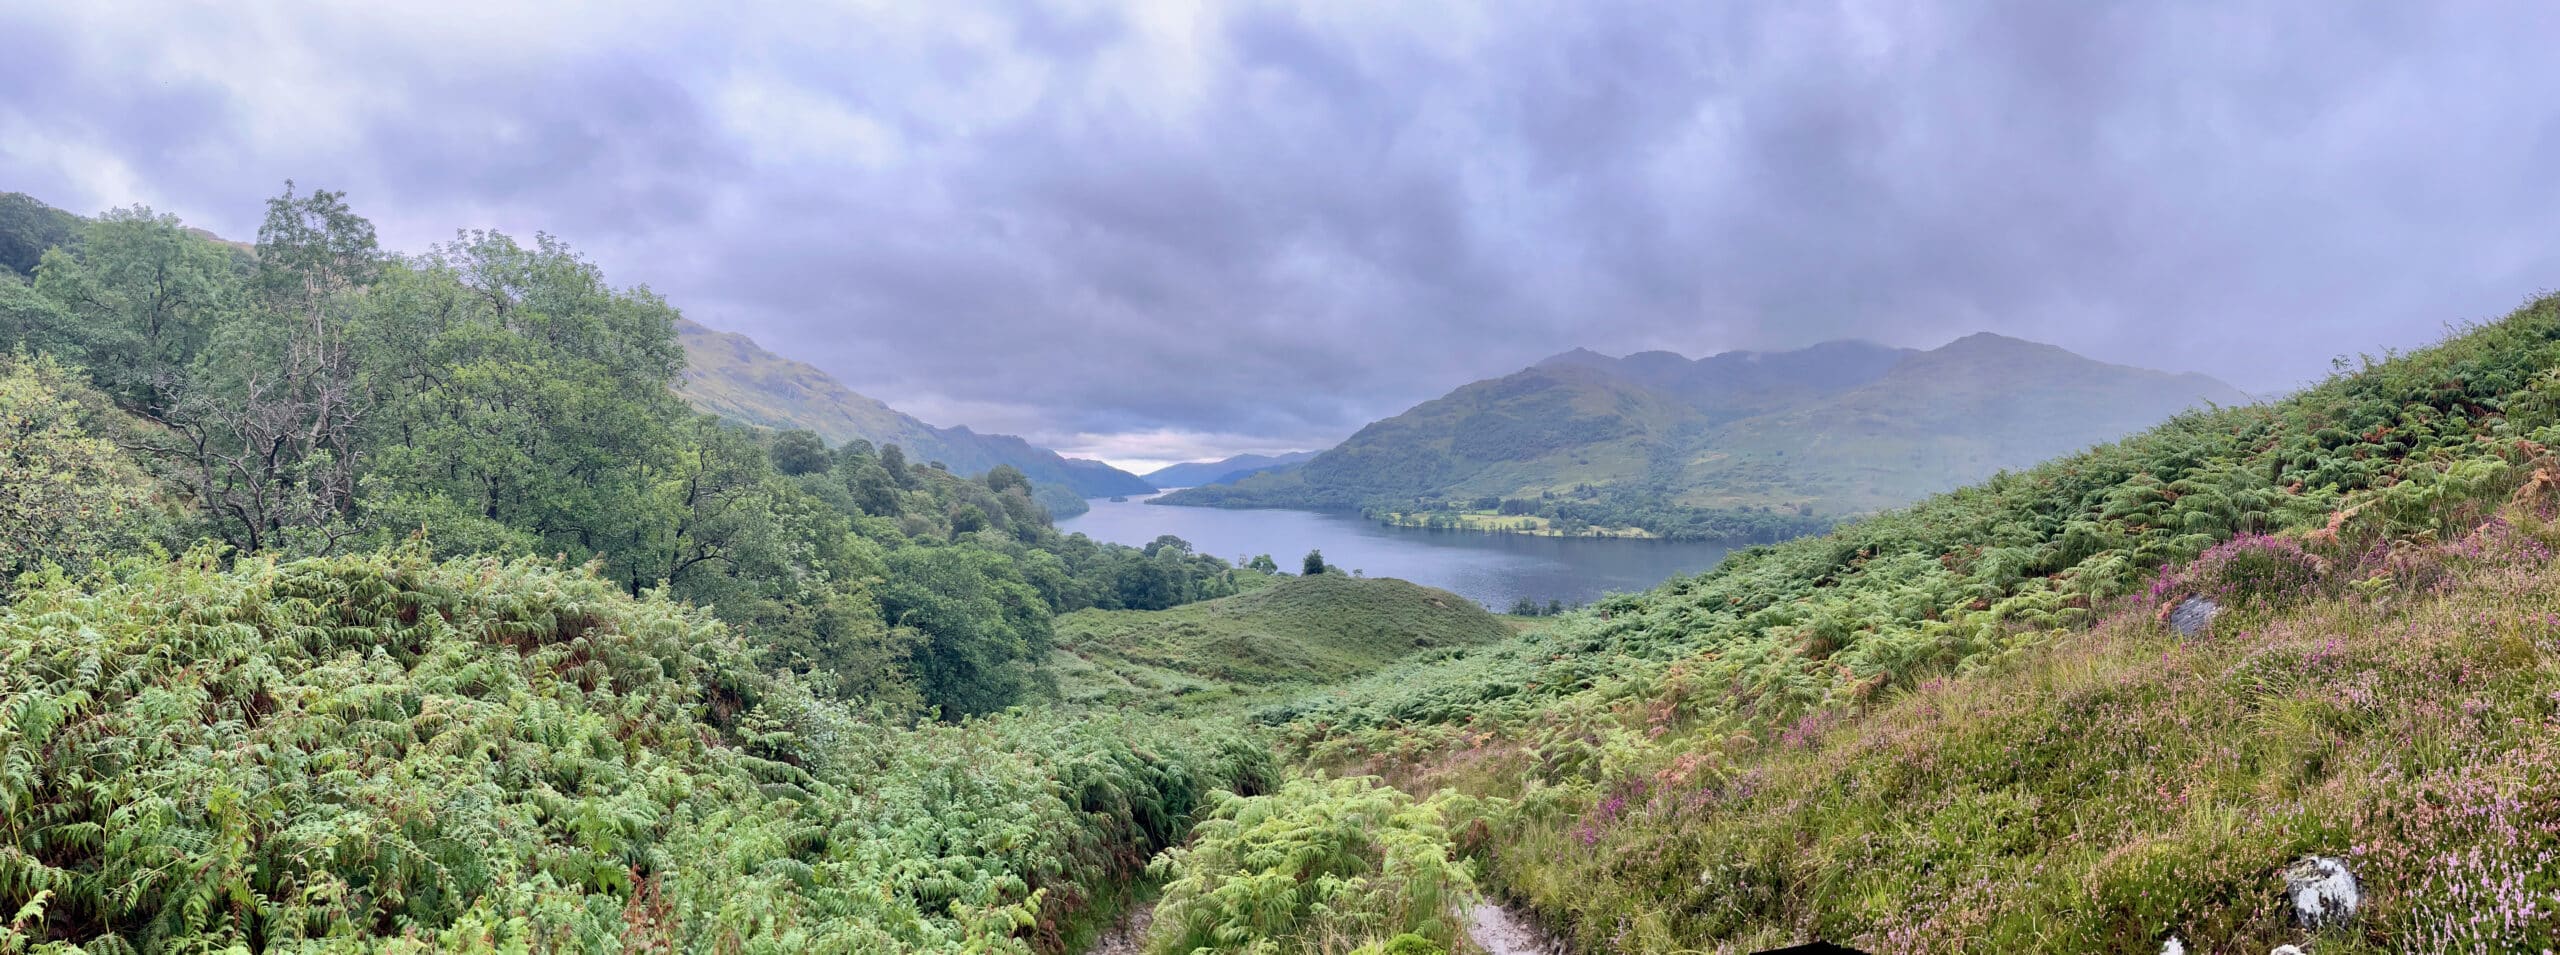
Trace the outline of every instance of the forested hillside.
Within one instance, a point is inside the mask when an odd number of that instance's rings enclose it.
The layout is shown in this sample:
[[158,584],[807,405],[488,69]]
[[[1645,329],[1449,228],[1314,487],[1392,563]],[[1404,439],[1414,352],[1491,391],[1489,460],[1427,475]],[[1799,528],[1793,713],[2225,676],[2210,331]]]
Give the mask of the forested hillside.
[[1578,349],[1507,377],[1478,382],[1379,422],[1298,468],[1158,498],[1158,503],[1221,506],[1358,507],[1395,522],[1488,529],[1637,530],[1659,536],[1698,538],[1788,537],[2128,434],[2192,406],[2247,403],[2247,396],[2207,377],[2173,375],[2091,361],[2054,347],[1983,334],[1923,352],[1845,341],[1780,353],[1731,352],[1693,361],[1660,351],[1614,359]]
[[813,366],[776,355],[742,334],[714,330],[687,319],[676,326],[688,362],[675,388],[694,407],[744,424],[812,431],[833,444],[862,440],[876,445],[895,443],[918,462],[940,462],[955,473],[978,476],[1001,466],[1011,466],[1032,479],[1037,498],[1060,518],[1084,511],[1083,498],[1149,493],[1155,485],[1099,462],[1066,458],[1009,435],[980,435],[964,427],[936,428],[850,389]]
[[[2552,556],[2560,534],[2560,298],[2547,298],[2430,349],[2367,364],[2281,402],[2186,414],[2136,437],[1963,489],[1817,537],[1739,553],[1715,571],[1602,603],[1503,645],[1404,667],[1258,713],[1315,766],[1381,772],[1415,793],[1443,790],[1510,800],[1485,813],[1487,880],[1589,951],[1748,951],[1820,936],[1880,951],[2160,951],[2172,936],[2194,951],[2537,951],[2560,939],[2550,860],[2560,849],[2560,790],[2550,786],[2560,687]],[[2359,914],[2306,928],[2288,901],[2287,869],[2311,854],[2341,860],[2362,882]]]

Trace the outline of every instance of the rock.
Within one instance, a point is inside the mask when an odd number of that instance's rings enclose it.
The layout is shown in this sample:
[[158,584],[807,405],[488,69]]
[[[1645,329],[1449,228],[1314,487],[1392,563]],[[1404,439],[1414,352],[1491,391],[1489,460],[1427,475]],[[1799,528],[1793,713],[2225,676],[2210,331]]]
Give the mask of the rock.
[[2360,887],[2343,860],[2322,856],[2307,856],[2286,869],[2287,891],[2299,922],[2309,929],[2344,923],[2352,918],[2360,902]]
[[2193,636],[2208,628],[2221,609],[2212,599],[2200,596],[2191,596],[2175,606],[2168,615],[2168,623],[2180,636]]
[[2270,951],[2270,955],[2308,955],[2305,951],[2297,946],[2285,943]]
[[2160,955],[2186,955],[2186,950],[2181,940],[2173,935],[2164,942]]

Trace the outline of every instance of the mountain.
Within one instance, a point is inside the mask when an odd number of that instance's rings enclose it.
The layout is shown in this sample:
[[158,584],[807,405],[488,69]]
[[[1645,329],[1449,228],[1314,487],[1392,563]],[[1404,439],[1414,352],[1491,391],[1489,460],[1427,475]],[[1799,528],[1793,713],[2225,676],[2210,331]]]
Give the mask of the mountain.
[[1014,436],[978,434],[966,427],[937,428],[849,389],[816,367],[772,353],[746,335],[712,329],[690,320],[680,320],[677,330],[688,362],[677,391],[697,408],[737,421],[769,427],[806,429],[838,444],[858,439],[899,445],[911,461],[940,461],[956,473],[977,474],[1007,463],[1024,472],[1036,484],[1073,492],[1073,506],[1059,494],[1042,495],[1054,512],[1081,510],[1080,498],[1151,493],[1156,487],[1141,478],[1096,461],[1064,457]]
[[1143,475],[1144,479],[1161,488],[1175,488],[1227,483],[1252,475],[1300,464],[1317,456],[1320,451],[1306,450],[1273,455],[1241,454],[1215,461],[1182,463],[1168,466]]
[[1296,469],[1163,496],[1162,503],[1225,506],[1365,507],[1401,520],[1423,512],[1498,510],[1502,515],[1539,513],[1600,526],[1615,522],[1684,537],[1735,530],[1779,533],[1778,518],[1829,519],[1877,510],[2127,434],[2200,404],[2247,405],[2249,396],[2214,379],[2101,363],[2053,346],[1984,333],[1925,352],[1846,340],[1785,352],[1730,352],[1693,360],[1665,351],[1614,358],[1578,348],[1504,377],[1475,382],[1364,429]]

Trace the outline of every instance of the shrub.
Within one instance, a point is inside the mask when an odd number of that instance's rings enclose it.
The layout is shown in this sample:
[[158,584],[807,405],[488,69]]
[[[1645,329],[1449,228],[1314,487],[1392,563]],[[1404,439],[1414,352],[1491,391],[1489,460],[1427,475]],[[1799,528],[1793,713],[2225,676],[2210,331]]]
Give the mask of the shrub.
[[2298,538],[2264,535],[2242,535],[2210,548],[2185,567],[2172,571],[2166,568],[2152,587],[2152,596],[2166,603],[2198,595],[2229,605],[2240,606],[2263,602],[2282,602],[2309,596],[2322,584],[2328,561],[2305,550]]
[[1297,779],[1267,797],[1216,797],[1210,815],[1198,825],[1193,845],[1168,851],[1153,867],[1168,879],[1147,947],[1155,955],[1202,952],[1289,953],[1415,953],[1448,951],[1460,934],[1455,910],[1476,892],[1466,865],[1453,857],[1448,826],[1463,797],[1447,796],[1421,802],[1371,777],[1334,780]]

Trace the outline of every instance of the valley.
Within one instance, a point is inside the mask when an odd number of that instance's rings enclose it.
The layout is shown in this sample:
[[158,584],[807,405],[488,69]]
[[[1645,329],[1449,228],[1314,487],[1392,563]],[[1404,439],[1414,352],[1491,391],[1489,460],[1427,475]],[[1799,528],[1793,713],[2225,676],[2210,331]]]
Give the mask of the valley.
[[[1916,955],[2031,952],[2379,955],[2560,950],[2560,295],[2545,293],[2421,343],[2401,309],[2521,272],[2526,224],[2465,245],[2444,219],[2358,235],[2357,257],[2287,259],[2349,191],[2299,158],[2354,144],[2321,123],[2372,109],[2205,110],[2282,128],[2282,177],[2324,193],[2282,204],[2243,194],[2245,163],[2186,208],[2034,187],[2032,141],[1959,138],[1882,67],[1917,46],[1931,70],[1983,65],[1870,10],[1874,24],[1809,15],[1806,83],[1748,83],[1747,53],[1783,36],[1735,11],[1744,42],[1675,70],[1733,80],[1769,111],[1680,106],[1652,123],[1716,144],[1704,154],[1584,120],[1661,96],[1644,57],[1592,57],[1577,6],[1529,23],[1526,89],[1376,100],[1369,70],[1480,84],[1448,52],[1505,22],[1506,10],[1420,16],[1437,32],[1344,47],[1397,12],[918,12],[803,52],[865,95],[822,95],[712,58],[720,76],[426,58],[584,112],[488,129],[402,127],[401,161],[357,165],[430,182],[361,209],[351,193],[221,171],[216,139],[288,142],[297,160],[343,170],[335,95],[201,94],[183,46],[83,44],[155,66],[142,76],[26,70],[44,94],[8,113],[55,131],[0,149],[0,170],[80,164],[41,187],[131,203],[84,215],[0,193],[0,954],[1749,955],[1817,943]],[[2157,169],[2134,121],[2082,129],[1969,89],[1966,108]],[[94,84],[152,107],[63,140],[52,101]],[[1601,185],[1677,178],[1695,164],[1789,204]],[[2172,30],[2180,55],[2161,74],[2200,84],[2215,60],[2292,75]],[[1961,162],[1906,166],[1864,140],[1964,139]],[[618,65],[652,17],[572,18]],[[873,116],[895,72],[930,75],[926,110]],[[320,51],[282,41],[295,18],[251,18],[280,71]],[[1871,116],[1797,100],[1798,84],[1889,103]],[[2285,218],[2282,242],[2213,231],[2219,219]],[[1333,96],[1362,101],[1353,130],[1311,123]],[[2039,70],[2088,51],[2024,32]],[[1051,141],[1024,124],[1062,112],[1091,135]],[[1284,123],[1229,148],[1214,118]],[[455,162],[435,144],[465,138],[505,168]],[[580,182],[518,188],[507,179],[568,168]],[[771,177],[760,164],[809,161],[825,175]]]

